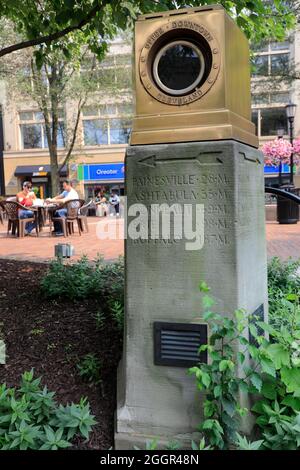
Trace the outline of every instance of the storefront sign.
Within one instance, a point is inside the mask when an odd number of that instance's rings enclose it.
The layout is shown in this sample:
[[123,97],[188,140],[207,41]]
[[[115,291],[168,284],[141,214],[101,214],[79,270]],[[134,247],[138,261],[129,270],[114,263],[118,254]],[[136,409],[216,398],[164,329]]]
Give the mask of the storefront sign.
[[[265,165],[264,168],[264,173],[267,174],[279,174],[279,166],[271,166]],[[283,166],[282,164],[282,174],[291,172],[290,171],[290,168],[288,164],[284,164]]]
[[38,172],[34,172],[33,171],[32,176],[47,176],[48,174],[48,173],[44,171],[40,171]]
[[111,163],[109,164],[98,164],[78,165],[78,179],[86,181],[123,181],[124,179],[125,168],[124,163]]

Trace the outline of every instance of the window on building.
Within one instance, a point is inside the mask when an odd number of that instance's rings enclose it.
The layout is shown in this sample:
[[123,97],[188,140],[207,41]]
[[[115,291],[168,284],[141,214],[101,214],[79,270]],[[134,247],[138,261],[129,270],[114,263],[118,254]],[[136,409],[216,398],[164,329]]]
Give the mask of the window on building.
[[110,143],[113,144],[117,144],[128,143],[131,127],[131,123],[132,122],[121,119],[112,119],[109,124],[110,124]]
[[84,145],[100,145],[123,144],[128,143],[131,127],[132,103],[113,103],[111,104],[107,104],[99,105],[99,107],[87,107],[82,110],[83,118],[83,125]]
[[97,119],[89,120],[84,120],[84,139],[85,145],[108,145],[108,129],[106,120]]
[[261,136],[276,136],[278,128],[280,127],[284,128],[287,134],[287,124],[286,113],[285,108],[271,108],[267,109],[260,109],[261,132]]
[[290,45],[288,41],[283,41],[285,42],[262,44],[261,46],[257,46],[253,48],[254,55],[252,60],[253,62],[253,76],[255,77],[262,76],[277,75],[285,71],[289,64]]
[[[48,148],[48,143],[43,115],[41,112],[35,111],[20,111],[19,114],[19,121],[21,141],[22,149]],[[57,145],[59,148],[65,146],[65,134],[64,129],[63,114],[62,109],[59,114],[59,121],[57,141]]]
[[283,128],[286,135],[288,132],[287,126],[286,111],[284,107],[274,107],[272,108],[268,108],[252,109],[252,121],[256,127],[256,133],[258,137],[271,136],[276,136],[277,134],[278,128]]
[[277,104],[285,105],[289,103],[290,99],[290,95],[289,92],[272,92],[270,93],[254,93],[252,96],[252,105],[256,106],[257,105],[264,105],[268,106],[272,105]]
[[[96,85],[99,90],[107,89],[111,91],[115,89],[122,90],[132,89],[132,56],[129,54],[123,54],[121,55],[109,55],[101,62],[100,62],[95,71]],[[88,74],[91,67],[90,59],[88,59],[81,65],[81,74]]]

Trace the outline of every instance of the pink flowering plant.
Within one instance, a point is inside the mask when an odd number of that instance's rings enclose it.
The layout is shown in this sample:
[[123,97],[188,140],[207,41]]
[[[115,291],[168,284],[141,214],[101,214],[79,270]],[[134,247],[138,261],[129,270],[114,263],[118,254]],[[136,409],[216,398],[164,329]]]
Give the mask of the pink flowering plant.
[[277,166],[281,163],[282,164],[290,164],[290,159],[292,152],[294,155],[294,163],[299,165],[300,161],[300,139],[296,139],[293,145],[288,141],[284,139],[276,139],[266,142],[262,147],[262,151],[265,157],[265,164],[271,166]]
[[300,138],[298,138],[294,140],[293,147],[294,155],[296,154],[298,158],[299,161],[300,155]]

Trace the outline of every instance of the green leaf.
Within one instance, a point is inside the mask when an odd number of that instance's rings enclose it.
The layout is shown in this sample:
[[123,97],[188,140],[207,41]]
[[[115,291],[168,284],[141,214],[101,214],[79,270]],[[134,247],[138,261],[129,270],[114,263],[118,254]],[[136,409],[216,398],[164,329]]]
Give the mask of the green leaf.
[[211,382],[211,379],[208,373],[204,372],[202,375],[202,382],[205,387],[208,388]]
[[205,295],[204,297],[203,295],[202,303],[204,308],[207,309],[211,308],[214,304],[215,303],[213,299],[209,296]]
[[276,370],[274,365],[271,360],[264,358],[262,358],[260,362],[261,367],[263,372],[270,375],[275,378],[276,378]]
[[272,382],[263,381],[262,387],[261,390],[262,395],[267,398],[272,400],[276,399],[277,393],[276,388],[276,384],[275,384]]
[[260,392],[262,388],[262,380],[260,376],[256,373],[252,373],[250,377],[250,380],[254,387]]
[[214,403],[208,400],[205,400],[204,405],[204,414],[205,418],[209,418],[213,415],[215,411],[215,407]]
[[290,359],[289,352],[285,349],[283,345],[278,343],[275,343],[268,346],[267,351],[275,365],[275,369],[280,369],[282,365],[285,366],[289,366],[290,364]]
[[236,411],[236,408],[235,403],[236,402],[225,399],[222,399],[221,402],[224,409],[227,414],[232,418],[234,415]]
[[297,398],[290,395],[288,395],[282,400],[282,404],[286,405],[290,407],[297,412],[300,412],[300,398]]
[[270,335],[275,336],[276,336],[277,332],[275,328],[274,328],[270,325],[264,322],[258,321],[257,324],[260,327],[265,331],[269,333]]
[[238,352],[237,357],[238,355],[238,359],[241,365],[242,364],[243,364],[245,360],[245,354],[241,353],[243,352]]
[[234,363],[230,360],[226,360],[224,359],[220,362],[219,367],[220,372],[222,372],[226,370],[227,369],[233,370],[234,368]]
[[205,283],[204,281],[199,284],[199,289],[201,292],[205,292],[206,293],[210,291],[210,289],[206,283],[206,281]]
[[299,391],[300,387],[300,369],[297,368],[293,368],[283,367],[280,372],[281,374],[281,378],[287,388],[287,392],[295,392]]
[[221,385],[216,385],[214,388],[214,392],[213,390],[214,396],[215,398],[219,398],[222,394],[222,389]]

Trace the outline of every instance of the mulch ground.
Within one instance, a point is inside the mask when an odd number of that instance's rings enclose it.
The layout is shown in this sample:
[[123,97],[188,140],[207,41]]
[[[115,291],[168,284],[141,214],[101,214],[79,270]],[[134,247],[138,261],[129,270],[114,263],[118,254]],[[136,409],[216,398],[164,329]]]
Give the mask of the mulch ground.
[[[0,365],[0,383],[6,382],[8,386],[18,386],[22,372],[34,368],[36,376],[43,376],[42,382],[50,390],[56,392],[56,400],[64,404],[79,401],[82,396],[87,397],[98,424],[94,428],[88,444],[79,440],[74,447],[84,449],[109,449],[113,443],[114,412],[116,407],[116,379],[117,367],[121,352],[121,339],[116,327],[111,320],[106,321],[104,327],[97,330],[94,315],[101,307],[94,298],[81,301],[65,302],[41,298],[39,290],[39,283],[47,268],[45,264],[0,260],[0,312],[1,332],[7,347],[7,362],[5,366]],[[85,383],[79,375],[77,367],[79,360],[89,353],[95,354],[103,363],[101,371],[102,386]]]

